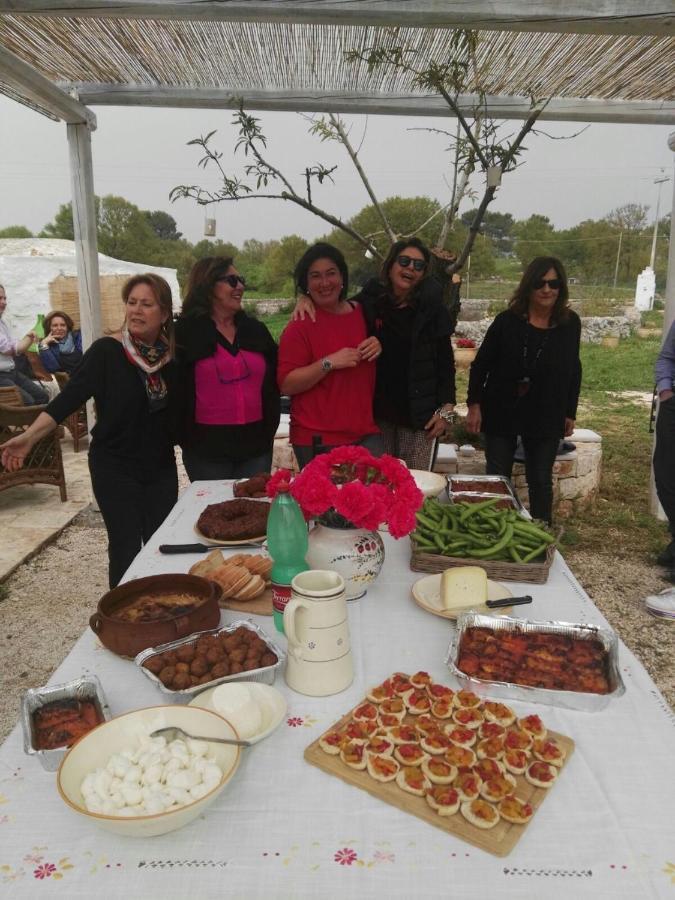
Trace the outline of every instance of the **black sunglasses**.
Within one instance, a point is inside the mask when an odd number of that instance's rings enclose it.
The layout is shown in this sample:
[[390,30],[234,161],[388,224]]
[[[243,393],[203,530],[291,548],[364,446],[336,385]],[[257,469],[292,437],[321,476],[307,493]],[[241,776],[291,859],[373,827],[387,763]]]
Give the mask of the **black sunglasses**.
[[218,368],[215,356],[212,357],[217,377],[220,383],[224,385],[237,383],[245,380],[250,377],[251,373],[244,355],[240,358],[243,363],[243,371],[238,375],[231,378],[224,378]]
[[426,262],[422,259],[412,258],[407,255],[399,255],[396,260],[401,267],[406,268],[412,264],[413,269],[418,272],[423,271],[426,267]]
[[533,290],[539,290],[547,286],[553,290],[557,290],[561,287],[562,283],[561,279],[557,278],[553,279],[540,279],[535,282],[534,281]]
[[220,277],[215,280],[218,282],[225,282],[232,288],[236,288],[239,282],[244,288],[246,285],[246,281],[244,277],[240,275],[235,275],[231,274]]

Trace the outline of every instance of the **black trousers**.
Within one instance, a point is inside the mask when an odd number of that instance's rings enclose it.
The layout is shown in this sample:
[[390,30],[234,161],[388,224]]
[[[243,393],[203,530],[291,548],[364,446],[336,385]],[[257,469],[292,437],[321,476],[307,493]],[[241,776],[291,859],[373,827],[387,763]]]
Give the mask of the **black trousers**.
[[[522,436],[522,441],[525,454],[525,467],[528,486],[531,515],[550,524],[552,520],[552,471],[559,443],[559,437],[547,437],[539,438]],[[511,478],[515,451],[517,442],[517,436],[486,435],[486,473],[500,475]]]
[[94,494],[98,503],[108,534],[109,582],[111,588],[118,584],[137,554],[167,516],[176,502],[178,493],[177,471],[175,465],[153,471],[141,471],[127,461],[106,457],[92,457],[90,453],[89,466]]
[[675,396],[665,401],[660,403],[656,424],[656,442],[653,460],[655,483],[658,498],[667,517],[671,534],[675,540]]

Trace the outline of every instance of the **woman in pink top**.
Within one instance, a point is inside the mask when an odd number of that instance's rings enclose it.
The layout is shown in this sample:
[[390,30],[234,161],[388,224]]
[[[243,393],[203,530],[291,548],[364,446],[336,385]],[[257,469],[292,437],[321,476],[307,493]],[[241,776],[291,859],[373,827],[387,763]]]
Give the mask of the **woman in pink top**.
[[183,460],[190,480],[240,478],[271,470],[273,440],[280,418],[280,400],[276,380],[277,347],[267,328],[259,321],[246,315],[242,308],[245,279],[238,273],[231,258],[210,257],[198,261],[191,270],[181,313],[176,323],[176,350],[178,362],[183,371],[186,394],[184,406]]
[[348,285],[348,269],[342,253],[330,244],[318,242],[306,252],[298,263],[294,272],[297,290],[311,297],[316,307],[316,322],[294,321],[289,323],[281,336],[279,353],[278,382],[282,392],[291,396],[290,439],[301,468],[318,452],[343,444],[361,444],[376,455],[383,453],[381,436],[373,418],[373,397],[375,382],[375,360],[382,350],[378,338],[369,335],[361,306],[345,299]]

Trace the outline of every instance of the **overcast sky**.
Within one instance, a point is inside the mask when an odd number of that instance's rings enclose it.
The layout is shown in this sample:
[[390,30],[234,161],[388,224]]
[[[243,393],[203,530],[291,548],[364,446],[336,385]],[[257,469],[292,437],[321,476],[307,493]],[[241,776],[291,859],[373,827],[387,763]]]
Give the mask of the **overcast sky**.
[[[225,169],[240,172],[241,162],[232,160],[234,130],[230,111],[94,107],[99,127],[93,134],[94,181],[97,195],[118,194],[144,209],[164,209],[173,215],[185,237],[194,242],[203,236],[205,214],[217,218],[217,237],[240,245],[246,238],[271,239],[295,232],[311,240],[329,229],[310,214],[282,201],[256,200],[214,205],[206,210],[187,199],[171,204],[167,195],[179,183],[217,183],[197,168],[198,148],[185,146],[188,140],[217,128],[216,146],[225,151]],[[490,209],[525,218],[534,213],[547,214],[556,227],[569,227],[586,218],[600,218],[617,206],[632,202],[648,204],[654,215],[657,192],[654,180],[663,170],[672,180],[674,156],[667,146],[668,126],[593,125],[572,140],[552,140],[540,134],[529,137],[522,167],[507,175]],[[66,127],[0,96],[0,228],[21,223],[36,232],[52,219],[60,204],[70,200]],[[360,157],[379,197],[428,195],[444,203],[449,199],[447,141],[441,136],[409,130],[416,127],[455,128],[452,120],[350,116],[352,142],[362,145]],[[339,163],[334,185],[315,188],[315,199],[332,212],[347,219],[369,202],[348,158],[331,144],[322,144],[307,133],[308,122],[294,113],[259,113],[269,141],[267,155],[301,189],[300,171],[315,162]],[[574,134],[582,125],[542,123],[541,129],[555,136]],[[662,191],[660,216],[671,210],[672,182]]]

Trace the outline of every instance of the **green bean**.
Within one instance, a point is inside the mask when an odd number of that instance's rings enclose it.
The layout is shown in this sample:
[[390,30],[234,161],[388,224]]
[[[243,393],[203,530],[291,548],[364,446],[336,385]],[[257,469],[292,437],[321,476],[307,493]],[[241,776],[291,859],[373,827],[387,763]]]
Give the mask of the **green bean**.
[[496,554],[507,546],[513,537],[513,528],[511,524],[509,524],[506,529],[504,535],[492,546],[484,549],[480,549],[472,551],[473,555],[477,558],[484,558]]
[[544,543],[537,548],[533,550],[525,556],[523,557],[522,562],[525,563],[529,563],[544,552],[549,544]]

